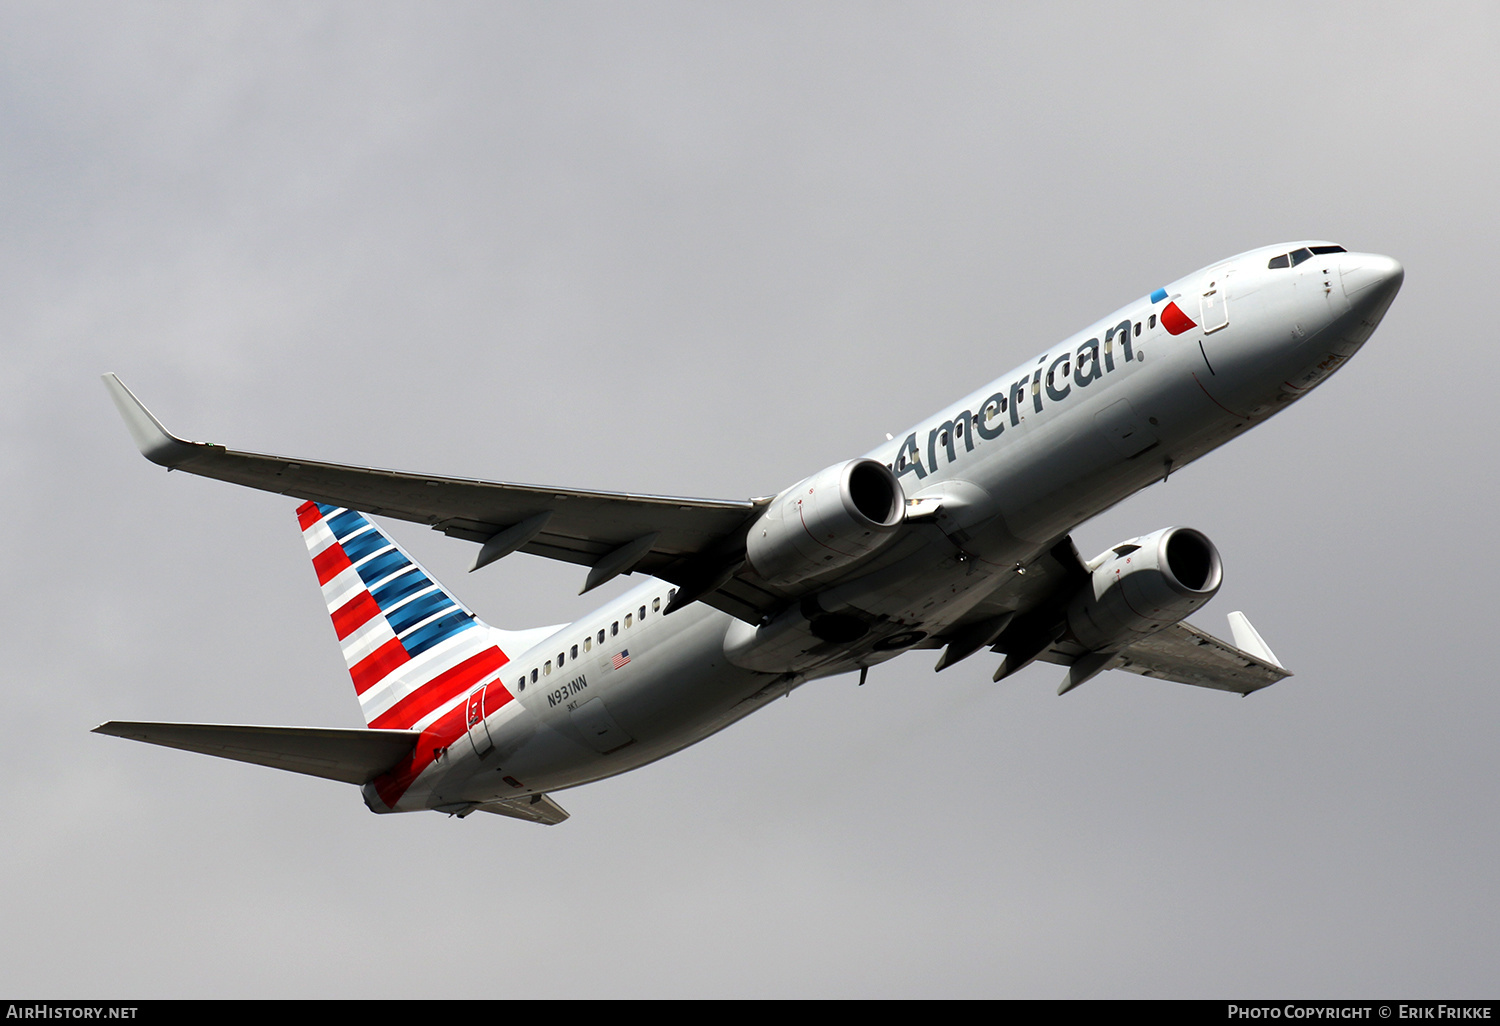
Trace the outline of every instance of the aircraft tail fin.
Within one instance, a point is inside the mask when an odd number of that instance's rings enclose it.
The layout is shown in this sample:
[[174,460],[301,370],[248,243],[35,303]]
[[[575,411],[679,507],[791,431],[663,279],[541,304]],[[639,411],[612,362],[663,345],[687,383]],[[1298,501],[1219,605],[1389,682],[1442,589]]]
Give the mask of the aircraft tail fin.
[[[456,709],[477,685],[496,674],[522,646],[556,629],[506,633],[491,627],[475,616],[362,513],[330,504],[307,502],[297,509],[300,525],[367,724],[372,728],[423,729]],[[498,697],[491,686],[486,708]]]

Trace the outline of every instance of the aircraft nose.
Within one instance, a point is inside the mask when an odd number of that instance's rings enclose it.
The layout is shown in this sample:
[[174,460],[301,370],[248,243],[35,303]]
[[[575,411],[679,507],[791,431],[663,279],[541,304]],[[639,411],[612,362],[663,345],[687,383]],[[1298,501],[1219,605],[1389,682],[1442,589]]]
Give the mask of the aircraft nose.
[[1344,255],[1339,264],[1341,284],[1349,305],[1349,311],[1340,319],[1340,334],[1344,341],[1357,347],[1367,340],[1389,308],[1404,280],[1404,268],[1397,260],[1383,255],[1363,253],[1353,253]]
[[1339,265],[1341,282],[1344,293],[1351,303],[1366,306],[1386,306],[1399,290],[1404,280],[1404,269],[1400,262],[1390,257],[1377,254],[1356,253],[1345,255]]

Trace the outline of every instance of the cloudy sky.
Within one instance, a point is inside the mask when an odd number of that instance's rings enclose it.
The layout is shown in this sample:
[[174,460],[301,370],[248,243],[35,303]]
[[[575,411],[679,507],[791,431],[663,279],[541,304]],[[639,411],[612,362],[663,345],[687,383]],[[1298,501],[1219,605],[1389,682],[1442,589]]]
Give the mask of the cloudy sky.
[[[1500,957],[1500,708],[1493,654],[1499,404],[1494,399],[1500,15],[1493,5],[1009,5],[997,3],[4,3],[0,3],[0,509],[3,524],[6,829],[0,847],[0,990],[26,996],[482,996],[1495,997]],[[935,676],[931,652],[811,685],[693,749],[631,774],[560,795],[574,818],[552,830],[494,817],[371,816],[352,787],[89,734],[106,718],[359,726],[358,709],[295,526],[293,501],[159,470],[136,456],[97,377],[113,369],[177,432],[261,451],[519,481],[721,497],[761,495],[871,446],[1109,311],[1219,257],[1306,236],[1399,257],[1407,284],[1370,345],[1306,402],[1074,532],[1084,554],[1171,523],[1202,529],[1221,547],[1228,580],[1197,623],[1222,634],[1227,611],[1245,609],[1295,677],[1249,700],[1112,673],[1057,699],[1058,668],[1040,665],[995,686],[987,655]],[[580,570],[520,555],[464,576],[473,546],[402,524],[391,530],[487,620],[519,628],[581,616]]]

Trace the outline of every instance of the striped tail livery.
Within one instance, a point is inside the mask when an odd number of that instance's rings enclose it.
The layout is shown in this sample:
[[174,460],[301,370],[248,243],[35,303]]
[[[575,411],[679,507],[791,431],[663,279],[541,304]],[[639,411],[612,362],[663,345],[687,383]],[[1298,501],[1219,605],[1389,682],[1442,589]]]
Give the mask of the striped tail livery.
[[[373,728],[429,729],[451,716],[475,685],[509,661],[490,629],[442,588],[383,532],[357,511],[308,502],[296,512],[366,723]],[[490,686],[497,706],[513,698],[498,682]],[[438,727],[438,735],[454,732]]]

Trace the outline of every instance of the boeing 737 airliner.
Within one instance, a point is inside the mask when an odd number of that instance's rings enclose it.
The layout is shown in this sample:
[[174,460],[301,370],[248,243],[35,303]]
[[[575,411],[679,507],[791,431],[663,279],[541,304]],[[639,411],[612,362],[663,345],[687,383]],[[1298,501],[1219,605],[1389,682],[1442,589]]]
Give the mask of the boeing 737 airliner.
[[[1219,589],[1221,557],[1203,533],[1175,526],[1121,542],[1085,562],[1068,536],[1074,527],[1294,403],[1350,358],[1372,334],[1400,288],[1404,271],[1396,260],[1311,240],[1264,248],[1224,260],[1164,286],[1004,374],[866,454],[820,471],[771,498],[722,501],[538,487],[386,471],[243,452],[174,437],[112,373],[103,379],[141,452],[158,465],[303,499],[295,511],[368,727],[353,729],[109,721],[98,732],[355,783],[376,813],[429,809],[463,816],[477,810],[550,824],[568,817],[549,793],[630,770],[699,741],[811,679],[860,671],[915,648],[942,649],[938,671],[983,649],[1001,654],[996,681],[1039,659],[1067,667],[1060,694],[1111,668],[1246,695],[1289,675],[1243,614],[1230,613],[1232,645],[1184,622]],[[410,520],[479,545],[473,570],[518,551],[588,566],[584,592],[623,574],[650,574],[645,583],[573,624],[514,631],[488,626],[398,547],[366,514]]]

